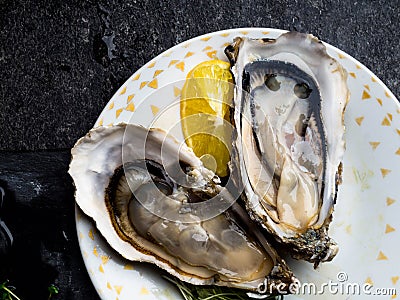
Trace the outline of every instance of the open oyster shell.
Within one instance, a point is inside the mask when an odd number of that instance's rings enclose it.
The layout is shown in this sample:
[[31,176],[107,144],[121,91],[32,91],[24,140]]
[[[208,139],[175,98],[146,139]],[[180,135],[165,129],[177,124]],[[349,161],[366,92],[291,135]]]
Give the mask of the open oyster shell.
[[244,185],[246,207],[250,214],[297,258],[305,259],[317,265],[322,261],[329,261],[337,254],[338,246],[328,235],[328,228],[336,200],[338,185],[341,180],[341,161],[345,150],[344,135],[344,110],[349,97],[347,85],[347,73],[338,62],[327,54],[325,46],[315,36],[294,32],[288,32],[275,39],[251,39],[239,37],[224,50],[230,61],[237,86],[234,99],[234,127],[235,125],[233,171],[239,177],[238,182]]
[[[251,290],[257,290],[260,285],[267,283],[268,292],[281,283],[287,288],[295,279],[285,263],[249,219],[245,211],[235,204],[229,194],[218,185],[218,178],[210,171],[204,168],[201,162],[190,149],[158,129],[149,130],[135,125],[120,124],[115,126],[95,128],[77,142],[73,149],[69,171],[76,188],[76,201],[82,211],[94,220],[100,232],[111,246],[124,257],[133,261],[149,262],[156,265],[182,280],[193,284],[229,286]],[[226,202],[232,207],[227,210],[218,206],[219,202]],[[208,207],[210,199],[217,199],[216,207]],[[215,210],[214,215],[204,215]]]

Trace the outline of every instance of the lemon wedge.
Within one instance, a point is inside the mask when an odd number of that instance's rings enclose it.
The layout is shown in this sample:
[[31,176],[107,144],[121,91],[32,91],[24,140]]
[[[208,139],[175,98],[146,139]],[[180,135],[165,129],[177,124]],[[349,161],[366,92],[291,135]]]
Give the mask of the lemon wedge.
[[194,67],[188,74],[185,83],[181,92],[180,107],[181,125],[186,144],[193,149],[195,153],[203,162],[206,167],[212,170],[221,177],[229,175],[228,164],[230,157],[232,126],[230,122],[230,108],[232,104],[233,94],[233,78],[229,69],[231,65],[227,62],[215,59],[203,62]]

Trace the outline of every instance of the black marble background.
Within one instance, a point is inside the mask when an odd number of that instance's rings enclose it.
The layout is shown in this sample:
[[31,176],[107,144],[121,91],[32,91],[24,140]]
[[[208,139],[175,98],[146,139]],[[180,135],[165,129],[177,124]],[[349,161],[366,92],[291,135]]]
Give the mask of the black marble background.
[[[15,241],[10,256],[0,263],[0,281],[9,278],[16,287],[22,299],[46,299],[46,287],[53,282],[60,288],[60,294],[55,299],[99,299],[89,279],[80,254],[75,230],[73,188],[68,173],[69,151],[75,141],[89,130],[110,98],[132,73],[155,56],[176,44],[204,33],[236,27],[268,27],[312,33],[326,42],[343,50],[365,65],[383,81],[398,99],[400,95],[400,39],[399,26],[400,4],[399,0],[355,1],[290,0],[272,1],[158,1],[154,0],[142,1],[16,1],[0,0],[0,185],[6,189],[6,202],[0,215],[14,234]],[[41,271],[46,276],[38,276]]]

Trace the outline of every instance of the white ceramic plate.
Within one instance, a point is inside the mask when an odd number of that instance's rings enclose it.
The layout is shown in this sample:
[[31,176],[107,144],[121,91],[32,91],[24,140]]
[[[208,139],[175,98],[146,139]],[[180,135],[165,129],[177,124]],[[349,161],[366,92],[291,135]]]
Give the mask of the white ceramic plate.
[[[339,61],[348,72],[348,84],[351,91],[351,98],[345,114],[347,148],[344,159],[343,183],[340,188],[330,233],[340,246],[339,253],[332,262],[323,264],[315,271],[309,263],[291,260],[287,261],[301,282],[316,284],[318,291],[323,283],[337,285],[331,293],[326,286],[324,295],[291,295],[286,299],[331,299],[366,298],[362,290],[364,282],[373,284],[370,299],[392,299],[396,297],[391,295],[378,296],[377,293],[392,293],[394,287],[400,292],[400,235],[400,179],[400,106],[394,96],[378,78],[359,62],[345,53],[327,44],[328,53]],[[153,59],[132,75],[111,99],[100,115],[95,126],[113,124],[121,122],[131,122],[168,128],[179,120],[179,109],[169,113],[167,118],[158,118],[166,107],[177,99],[188,71],[200,62],[216,57],[226,60],[223,50],[237,36],[274,38],[281,34],[281,30],[262,28],[244,28],[227,30],[204,35],[179,44]],[[91,279],[101,298],[106,300],[145,299],[182,299],[176,289],[160,277],[159,270],[149,265],[129,262],[123,259],[108,246],[91,221],[77,209],[76,214],[76,224],[82,255]],[[351,283],[361,287],[360,296],[353,295],[352,290],[346,291]],[[181,133],[176,132],[178,139]]]

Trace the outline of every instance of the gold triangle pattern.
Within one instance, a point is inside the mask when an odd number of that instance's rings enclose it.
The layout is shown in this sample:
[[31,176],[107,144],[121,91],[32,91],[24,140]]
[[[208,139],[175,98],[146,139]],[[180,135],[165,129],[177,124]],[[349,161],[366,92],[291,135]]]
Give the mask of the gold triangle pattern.
[[184,61],[182,61],[178,63],[174,66],[179,69],[183,72],[184,70],[185,65]]
[[122,290],[123,286],[114,285],[114,288],[117,294],[120,295],[120,294]]
[[195,52],[189,52],[191,51],[187,52],[187,53],[184,58],[187,58],[195,54],[193,53]]
[[150,63],[147,68],[153,68],[155,66],[156,62],[155,60],[154,62]]
[[153,75],[153,79],[154,78],[163,72],[165,70],[156,70]]
[[389,206],[396,202],[396,200],[389,197],[388,198],[387,196],[386,201],[387,206]]
[[362,123],[364,119],[364,116],[362,116],[355,119],[355,120],[358,125],[361,126]]
[[135,81],[139,79],[141,75],[139,72],[132,80],[133,81]]
[[102,255],[101,257],[102,263],[103,265],[107,264],[110,259],[110,257],[105,255]]
[[217,52],[217,50],[215,50],[213,51],[207,52],[207,56],[211,58],[214,58]]
[[133,265],[128,263],[128,264],[125,265],[123,269],[126,270],[134,270],[134,266]]
[[385,233],[388,234],[386,233],[390,233],[396,230],[394,229],[396,228],[394,228],[388,224],[386,224]]
[[365,280],[365,283],[371,285],[372,287],[373,283],[373,282],[371,278],[370,277],[366,277],[368,278]]
[[181,91],[178,87],[174,86],[174,97],[176,97],[180,95]]
[[377,260],[388,260],[388,257],[381,251],[380,251],[377,257]]
[[99,266],[99,271],[102,273],[104,273],[104,269],[102,265]]
[[169,67],[177,63],[179,61],[177,60],[171,60],[168,66]]
[[210,46],[207,46],[203,49],[201,50],[204,52],[214,49]]
[[135,111],[135,107],[133,102],[132,102],[128,104],[126,108],[127,111],[134,112]]
[[151,109],[154,116],[158,113],[160,109],[158,109],[160,108],[154,105],[151,105]]
[[116,111],[116,118],[118,118],[122,112],[124,110],[121,108],[117,110]]
[[142,88],[145,87],[148,83],[148,81],[143,81],[145,82],[141,82],[140,87],[140,89],[144,89]]
[[148,289],[146,287],[142,287],[140,291],[140,294],[143,295],[148,295],[149,293]]
[[380,142],[369,142],[369,143],[374,151],[375,149],[376,151],[376,149],[380,144]]
[[130,94],[132,95],[128,95],[127,99],[127,103],[132,102],[130,101],[134,98],[135,94]]
[[[97,288],[99,289],[97,290],[100,297],[103,297],[103,290],[101,288]],[[94,274],[93,270],[90,270],[89,272],[92,276]]]
[[386,117],[385,117],[382,122],[381,125],[384,126],[390,126],[391,124],[390,120]]
[[94,240],[94,234],[93,229],[90,229],[88,233],[89,238],[92,240]]
[[125,93],[127,89],[126,85],[121,91],[119,95],[121,95],[125,94]]
[[384,178],[392,171],[389,169],[381,168],[380,170],[383,178]]
[[362,100],[365,100],[371,98],[370,94],[365,90],[364,89],[362,96]]
[[155,79],[153,79],[149,84],[148,82],[148,86],[154,89],[157,89],[158,87],[158,81],[156,77]]

